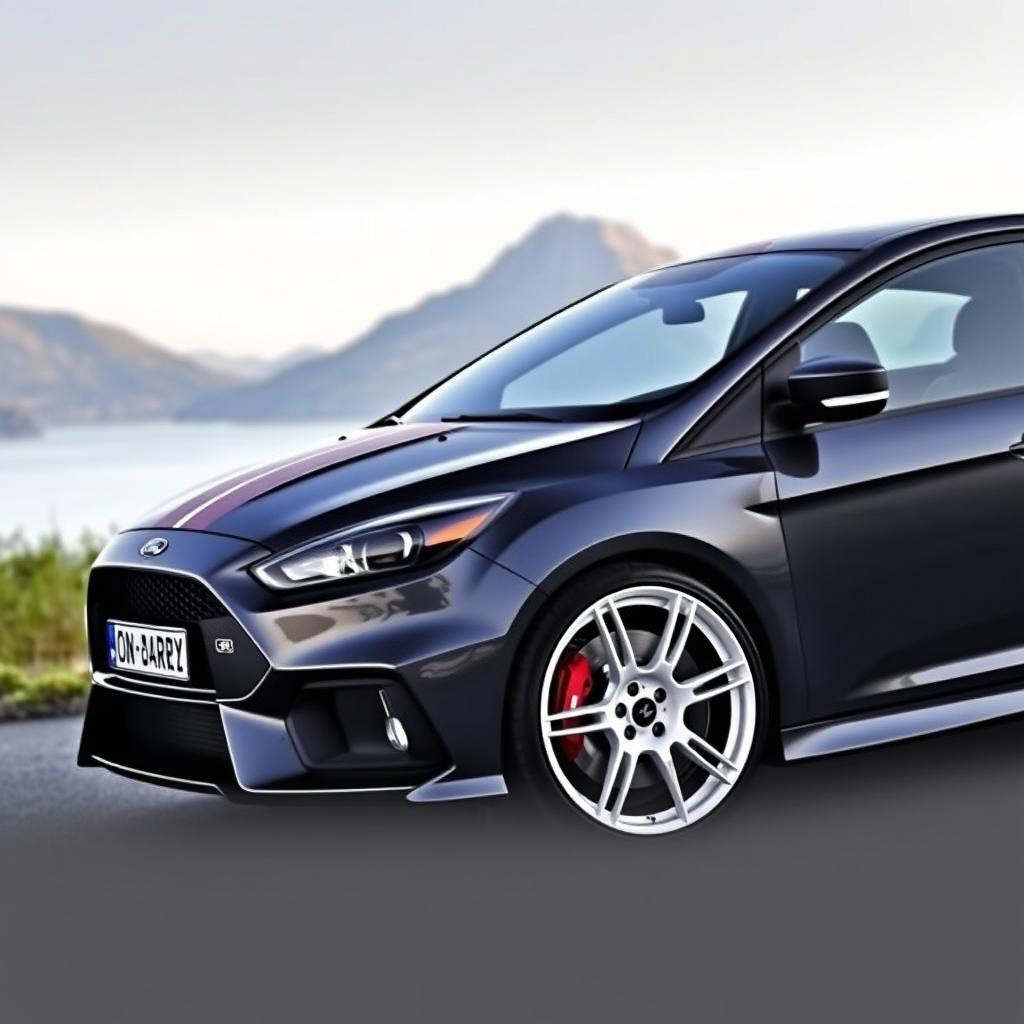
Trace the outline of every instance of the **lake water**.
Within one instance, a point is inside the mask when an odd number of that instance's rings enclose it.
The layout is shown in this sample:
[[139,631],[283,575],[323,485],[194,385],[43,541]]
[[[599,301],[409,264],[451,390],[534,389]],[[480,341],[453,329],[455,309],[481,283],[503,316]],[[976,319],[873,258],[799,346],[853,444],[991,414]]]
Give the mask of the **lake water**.
[[107,536],[117,526],[126,526],[176,494],[233,469],[267,461],[330,442],[352,426],[342,421],[254,425],[160,422],[153,421],[96,425],[50,429],[38,438],[0,441],[0,535],[20,530],[32,538],[55,530],[70,539],[77,539],[85,528]]

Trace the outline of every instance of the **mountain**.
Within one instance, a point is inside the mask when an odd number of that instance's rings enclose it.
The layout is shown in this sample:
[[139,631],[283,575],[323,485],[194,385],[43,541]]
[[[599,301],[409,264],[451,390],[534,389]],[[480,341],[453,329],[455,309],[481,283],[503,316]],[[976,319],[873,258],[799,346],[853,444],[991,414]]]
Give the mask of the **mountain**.
[[18,406],[13,405],[0,405],[0,438],[19,438],[32,437],[41,433],[41,426]]
[[313,346],[301,346],[290,350],[278,357],[267,357],[256,355],[235,355],[207,349],[196,349],[187,353],[188,358],[209,371],[234,377],[241,381],[252,382],[265,379],[291,368],[302,362],[324,355],[324,349]]
[[184,411],[185,418],[255,420],[316,417],[365,418],[384,414],[456,368],[545,315],[605,285],[674,259],[673,251],[652,245],[630,226],[562,214],[543,221],[523,239],[503,252],[472,282],[425,299],[411,309],[388,316],[363,335],[332,353],[303,362],[263,381],[201,398]]
[[123,329],[69,313],[0,307],[0,405],[15,406],[29,419],[51,424],[170,416],[203,395],[224,389],[234,383],[234,377],[212,373]]

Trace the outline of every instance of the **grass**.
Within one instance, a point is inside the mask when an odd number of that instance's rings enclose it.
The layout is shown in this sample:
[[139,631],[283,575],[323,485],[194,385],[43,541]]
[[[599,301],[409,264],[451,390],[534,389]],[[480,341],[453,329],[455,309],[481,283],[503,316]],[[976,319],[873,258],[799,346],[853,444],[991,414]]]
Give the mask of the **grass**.
[[84,629],[85,586],[88,570],[102,545],[97,537],[85,534],[78,542],[70,545],[54,534],[32,543],[18,533],[0,539],[0,719],[80,711],[89,687]]

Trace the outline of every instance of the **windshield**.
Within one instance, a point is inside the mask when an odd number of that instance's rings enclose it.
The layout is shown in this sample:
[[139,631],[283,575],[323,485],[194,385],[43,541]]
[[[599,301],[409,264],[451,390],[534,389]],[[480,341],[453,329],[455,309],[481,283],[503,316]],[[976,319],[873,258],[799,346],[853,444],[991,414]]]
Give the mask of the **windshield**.
[[615,415],[624,404],[650,401],[696,380],[747,342],[764,327],[841,268],[851,254],[835,252],[784,252],[710,259],[654,271],[603,290],[535,325],[456,373],[403,411],[403,421],[455,418],[561,418],[576,410]]

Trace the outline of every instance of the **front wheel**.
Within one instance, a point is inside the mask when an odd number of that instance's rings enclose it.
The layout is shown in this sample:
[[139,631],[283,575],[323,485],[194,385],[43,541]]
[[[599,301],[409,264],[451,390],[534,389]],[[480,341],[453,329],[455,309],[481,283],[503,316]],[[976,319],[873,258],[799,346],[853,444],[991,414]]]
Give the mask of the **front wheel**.
[[694,578],[659,566],[631,564],[597,569],[560,594],[545,611],[540,629],[525,648],[510,715],[513,784],[549,802],[553,796],[569,801],[590,820],[620,832],[643,835],[670,833],[703,819],[733,793],[760,751],[766,706],[763,670],[750,634],[726,602]]

